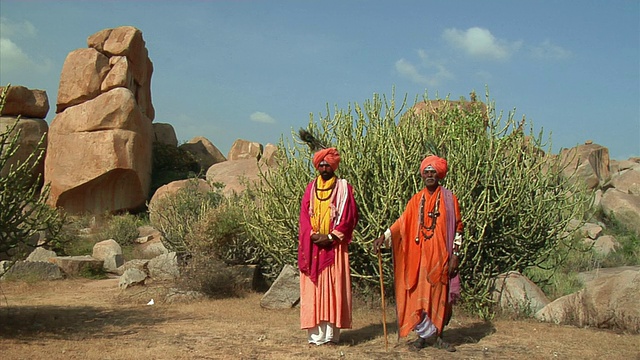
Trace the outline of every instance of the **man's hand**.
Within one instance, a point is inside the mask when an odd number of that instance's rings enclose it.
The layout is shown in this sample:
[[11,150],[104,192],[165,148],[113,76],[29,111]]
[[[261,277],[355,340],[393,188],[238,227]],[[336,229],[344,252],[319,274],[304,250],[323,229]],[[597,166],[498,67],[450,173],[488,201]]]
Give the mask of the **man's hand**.
[[459,266],[460,260],[458,256],[452,253],[449,259],[449,268],[448,273],[450,278],[451,278],[457,275],[459,270]]
[[328,234],[321,234],[315,233],[311,235],[311,241],[315,244],[319,246],[331,246],[333,243],[333,241],[329,239]]
[[373,243],[373,249],[375,253],[377,253],[381,250],[380,249],[384,244],[385,240],[385,236],[383,235],[381,235],[381,236],[375,239]]

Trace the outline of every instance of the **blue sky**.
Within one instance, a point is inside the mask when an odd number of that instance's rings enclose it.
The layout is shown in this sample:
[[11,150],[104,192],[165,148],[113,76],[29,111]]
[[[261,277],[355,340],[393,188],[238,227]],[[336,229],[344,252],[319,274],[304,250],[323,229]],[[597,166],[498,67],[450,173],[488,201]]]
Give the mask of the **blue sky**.
[[552,138],[553,152],[589,141],[608,147],[611,158],[620,160],[640,154],[640,0],[460,1],[366,1],[362,0],[280,1],[0,1],[0,82],[46,90],[51,108],[46,120],[53,121],[60,73],[68,52],[87,47],[86,38],[103,29],[127,25],[141,29],[153,64],[152,96],[157,122],[173,124],[180,142],[204,135],[226,155],[234,141],[239,138],[264,143],[277,143],[282,135],[290,140],[291,132],[308,123],[309,114],[325,114],[327,105],[346,109],[350,102],[361,104],[375,93],[390,96],[395,87],[396,101],[406,94],[410,100],[427,93],[430,98],[460,98],[475,90],[482,101],[487,87],[498,111],[512,111]]

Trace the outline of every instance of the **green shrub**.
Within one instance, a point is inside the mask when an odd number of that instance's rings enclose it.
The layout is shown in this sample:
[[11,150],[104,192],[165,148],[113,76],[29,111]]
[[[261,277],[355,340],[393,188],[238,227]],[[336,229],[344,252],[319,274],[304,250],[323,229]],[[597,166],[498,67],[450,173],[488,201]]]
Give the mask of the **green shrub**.
[[228,200],[214,208],[208,209],[185,237],[185,242],[191,254],[202,254],[222,260],[228,265],[249,264],[255,264],[260,254],[258,247],[252,240],[246,236],[243,221],[244,219],[242,209],[238,203],[234,201]]
[[139,219],[134,215],[130,214],[126,214],[110,216],[104,229],[101,231],[100,236],[102,240],[111,239],[115,240],[121,247],[130,246],[134,244],[139,235],[138,229],[139,225]]
[[149,205],[149,219],[152,225],[162,233],[164,246],[170,251],[174,251],[181,256],[188,256],[194,253],[194,249],[192,249],[186,238],[188,234],[192,233],[194,228],[203,217],[207,214],[209,210],[216,208],[222,201],[223,197],[220,191],[222,185],[218,184],[212,184],[214,191],[207,191],[200,188],[200,180],[196,178],[191,178],[185,187],[172,194],[168,194]]
[[530,267],[524,270],[523,274],[539,286],[544,293],[552,300],[554,300],[562,296],[570,294],[580,290],[583,286],[582,282],[578,279],[578,272],[589,271],[599,267],[601,257],[597,255],[593,252],[592,246],[586,244],[582,236],[575,235],[571,241],[561,244],[556,248],[557,252],[554,257],[548,258],[545,263]]
[[215,298],[238,297],[243,295],[243,290],[237,284],[237,278],[232,268],[216,257],[209,257],[204,254],[194,254],[185,265],[181,266],[180,275],[177,281],[178,286],[182,289],[196,291],[203,293],[210,297]]
[[89,279],[99,280],[108,278],[108,277],[104,268],[102,267],[98,267],[86,266],[81,269],[78,275],[81,277]]
[[578,277],[579,272],[585,272],[608,267],[630,266],[640,264],[640,240],[635,233],[617,220],[611,215],[606,215],[598,209],[589,221],[603,224],[604,229],[601,235],[612,235],[618,242],[620,246],[606,255],[599,254],[593,249],[593,245],[586,244],[583,236],[574,236],[570,246],[558,246],[556,257],[548,259],[548,261],[538,267],[531,267],[525,271],[525,275],[538,284],[545,293],[552,299],[573,293],[585,287]]
[[640,236],[634,231],[618,220],[611,214],[607,216],[603,216],[602,220],[605,224],[604,234],[613,236],[619,244],[617,248],[602,259],[602,267],[610,267],[625,266],[640,265]]

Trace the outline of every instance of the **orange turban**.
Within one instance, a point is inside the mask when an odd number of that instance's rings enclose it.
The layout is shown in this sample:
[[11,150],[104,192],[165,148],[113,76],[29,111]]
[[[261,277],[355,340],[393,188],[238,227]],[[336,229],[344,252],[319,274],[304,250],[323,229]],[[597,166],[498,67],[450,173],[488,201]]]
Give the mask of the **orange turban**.
[[314,168],[318,169],[319,164],[324,160],[330,165],[333,171],[336,171],[338,168],[340,160],[340,156],[336,148],[327,148],[318,151],[314,155],[313,160]]
[[446,175],[448,170],[447,161],[444,159],[434,155],[430,155],[425,158],[421,163],[420,168],[420,173],[422,173],[426,167],[431,166],[436,170],[436,173],[439,179],[443,179]]

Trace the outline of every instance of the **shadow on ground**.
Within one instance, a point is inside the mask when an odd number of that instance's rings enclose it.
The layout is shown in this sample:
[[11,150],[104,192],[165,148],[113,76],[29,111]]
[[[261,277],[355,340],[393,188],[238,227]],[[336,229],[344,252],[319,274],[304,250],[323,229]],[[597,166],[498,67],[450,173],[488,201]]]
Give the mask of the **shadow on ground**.
[[[453,328],[445,328],[443,336],[446,340],[454,345],[470,344],[479,342],[481,339],[494,333],[495,329],[494,325],[490,322],[476,322],[465,327]],[[345,331],[341,336],[341,342],[356,345],[367,342],[384,335],[384,329],[382,325],[373,324],[362,328]],[[404,342],[401,338],[398,342],[396,327],[396,323],[387,323],[387,331],[389,335],[389,343]],[[406,338],[409,340],[414,340],[414,336],[410,335]]]
[[153,309],[145,308],[118,309],[116,310],[85,306],[75,307],[47,306],[1,306],[0,311],[0,338],[28,340],[45,338],[54,339],[79,340],[87,338],[109,338],[136,333],[147,327],[166,320],[164,316]]

